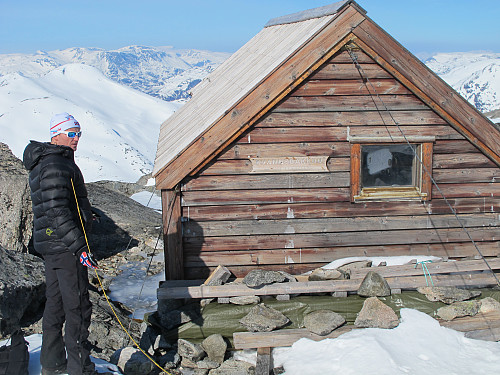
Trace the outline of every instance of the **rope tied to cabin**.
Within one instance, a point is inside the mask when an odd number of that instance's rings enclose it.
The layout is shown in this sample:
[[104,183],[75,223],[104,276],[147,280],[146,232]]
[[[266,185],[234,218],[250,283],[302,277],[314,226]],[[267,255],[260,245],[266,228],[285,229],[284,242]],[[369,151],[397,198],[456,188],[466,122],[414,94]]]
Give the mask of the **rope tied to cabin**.
[[431,274],[427,266],[427,263],[432,263],[432,260],[425,260],[423,261],[417,262],[415,265],[415,269],[420,264],[422,268],[427,286],[429,286],[429,282],[427,276],[428,275],[432,286],[434,286],[434,285]]
[[[406,135],[379,94],[370,80],[366,75],[355,54],[353,48],[350,44],[346,44],[345,47],[359,74],[374,104],[376,109],[379,114],[392,142],[395,142],[388,128],[385,120],[374,98],[374,94],[383,106],[385,111],[390,117],[395,126],[396,126],[407,144],[413,151],[415,157],[422,168],[423,172],[428,176],[435,187],[452,213],[462,229],[465,233],[475,249],[483,260],[497,283],[497,287],[500,287],[500,281],[485,257],[480,250],[470,233],[466,228],[462,220],[460,220],[456,211],[450,203],[426,166],[416,151],[411,145]],[[429,216],[431,214],[427,211]]]
[[[167,370],[162,367],[142,349],[126,328],[124,326],[119,318],[108,297],[105,291],[105,289],[98,274],[97,269],[94,268],[95,274],[102,290],[105,298],[107,302],[117,321],[123,330],[138,349],[158,368],[164,373],[171,375]],[[71,183],[77,207],[77,209],[82,228],[88,251],[90,252],[90,248],[85,228],[82,217],[76,192],[73,181],[71,178]]]

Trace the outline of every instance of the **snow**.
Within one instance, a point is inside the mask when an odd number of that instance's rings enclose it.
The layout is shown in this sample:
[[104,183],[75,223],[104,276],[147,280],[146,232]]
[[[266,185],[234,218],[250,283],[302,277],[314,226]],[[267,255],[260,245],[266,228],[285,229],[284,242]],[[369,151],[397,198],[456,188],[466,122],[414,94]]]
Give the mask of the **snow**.
[[[30,375],[37,375],[41,374],[40,356],[42,337],[40,334],[35,334],[25,337],[25,338],[29,345],[30,358],[28,370]],[[104,373],[108,372],[114,375],[120,375],[122,374],[116,366],[111,364],[110,363],[100,359],[91,357],[92,362],[95,364],[96,371],[99,373]],[[0,342],[0,346],[9,343],[9,340],[4,340]]]
[[463,333],[443,327],[433,318],[417,310],[401,309],[401,324],[393,329],[383,329],[371,328],[354,330],[344,334],[335,339],[327,339],[317,342],[307,339],[300,339],[290,348],[278,348],[273,351],[274,366],[283,365],[286,375],[321,374],[340,374],[347,375],[354,374],[375,375],[382,374],[386,375],[409,374],[415,375],[470,374],[494,374],[500,372],[500,342],[490,342],[466,338]]

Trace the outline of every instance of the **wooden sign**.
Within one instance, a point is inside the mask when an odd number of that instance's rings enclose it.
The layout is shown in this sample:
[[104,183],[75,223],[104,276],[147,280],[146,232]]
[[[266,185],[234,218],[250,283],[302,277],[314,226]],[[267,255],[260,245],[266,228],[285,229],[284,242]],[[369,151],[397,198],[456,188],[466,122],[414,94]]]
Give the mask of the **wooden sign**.
[[268,158],[250,158],[252,165],[252,169],[251,173],[289,173],[312,172],[328,172],[327,164],[328,156],[313,156],[309,157],[290,157]]

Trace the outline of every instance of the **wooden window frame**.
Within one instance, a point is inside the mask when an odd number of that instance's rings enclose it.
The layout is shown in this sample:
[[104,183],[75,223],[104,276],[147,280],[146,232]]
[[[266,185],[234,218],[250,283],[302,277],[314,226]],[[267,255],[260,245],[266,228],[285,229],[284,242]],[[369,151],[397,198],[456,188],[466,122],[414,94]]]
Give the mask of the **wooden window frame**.
[[[351,202],[382,201],[415,201],[413,200],[426,201],[431,200],[432,186],[432,166],[433,144],[435,141],[435,137],[371,137],[351,137],[350,141],[351,145],[351,166],[350,173],[351,197]],[[361,153],[362,145],[404,144],[408,143],[416,144],[418,151],[418,157],[416,161],[416,184],[412,187],[378,187],[362,188],[361,183]]]

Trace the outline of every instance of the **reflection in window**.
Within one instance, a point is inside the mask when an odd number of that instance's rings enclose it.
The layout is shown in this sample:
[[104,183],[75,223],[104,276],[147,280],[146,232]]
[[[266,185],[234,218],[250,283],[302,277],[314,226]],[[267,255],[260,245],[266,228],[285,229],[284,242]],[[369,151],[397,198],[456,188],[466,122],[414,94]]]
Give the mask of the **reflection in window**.
[[383,145],[363,145],[361,149],[361,188],[380,187],[396,187],[415,186],[417,183],[416,179],[415,166],[416,165],[415,156],[417,149],[417,145],[400,144]]

